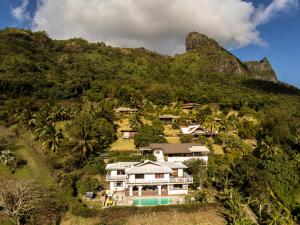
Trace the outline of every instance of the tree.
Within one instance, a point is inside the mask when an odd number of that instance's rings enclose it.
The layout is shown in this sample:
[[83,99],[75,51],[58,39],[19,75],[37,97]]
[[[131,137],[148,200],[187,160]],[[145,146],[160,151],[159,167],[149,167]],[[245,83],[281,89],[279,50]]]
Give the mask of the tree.
[[[2,177],[0,179],[0,213],[8,217],[13,223],[18,225],[23,224],[29,219],[38,220],[42,218],[45,225],[47,221],[53,219],[58,212],[58,204],[55,195],[51,191],[46,189],[42,186],[34,182],[27,179],[15,180]],[[41,224],[37,222],[33,224]]]
[[70,142],[74,144],[75,150],[80,151],[83,156],[86,157],[94,150],[94,146],[98,143],[97,142],[92,136],[92,125],[93,121],[92,117],[89,113],[85,112],[81,113],[77,116],[69,127],[71,128],[70,132],[71,136]]
[[282,152],[281,148],[276,144],[274,143],[273,138],[269,137],[264,138],[266,139],[261,140],[258,144],[257,148],[255,151],[255,152],[260,158],[264,159],[271,158],[276,155],[281,154]]
[[204,124],[206,128],[207,128],[212,132],[216,131],[218,129],[218,125],[219,125],[216,121],[214,115],[209,115],[211,116],[206,117]]
[[50,123],[45,126],[40,135],[40,136],[43,141],[43,145],[48,147],[47,148],[53,153],[55,153],[59,147],[61,141],[64,137],[63,132],[62,134],[62,129],[59,129],[57,132],[56,128],[55,123]]
[[202,188],[208,176],[207,174],[208,168],[205,162],[205,161],[197,159],[197,160],[192,159],[184,162],[188,167],[188,172],[193,176],[194,180],[194,181],[193,185],[199,189],[203,189]]
[[163,136],[163,130],[160,126],[152,125],[145,125],[139,129],[137,134],[134,137],[134,142],[137,147],[145,147],[149,146],[150,143],[165,143],[167,142],[165,138]]
[[196,121],[201,124],[205,124],[203,123],[205,122],[207,117],[212,115],[213,114],[212,110],[208,107],[207,107],[203,109],[201,109],[199,110],[196,115]]
[[180,138],[180,142],[183,143],[191,143],[193,140],[193,135],[181,135]]
[[139,127],[143,125],[143,124],[140,117],[139,113],[135,113],[129,118],[130,126],[131,128],[135,130],[139,128]]

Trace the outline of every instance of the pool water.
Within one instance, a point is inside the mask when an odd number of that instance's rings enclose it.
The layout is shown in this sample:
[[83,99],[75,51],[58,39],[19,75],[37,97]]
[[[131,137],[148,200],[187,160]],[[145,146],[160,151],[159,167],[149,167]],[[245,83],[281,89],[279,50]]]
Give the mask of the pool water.
[[146,199],[141,198],[139,199],[135,199],[133,200],[134,204],[134,206],[148,206],[165,205],[172,204],[172,200],[169,198],[144,198]]

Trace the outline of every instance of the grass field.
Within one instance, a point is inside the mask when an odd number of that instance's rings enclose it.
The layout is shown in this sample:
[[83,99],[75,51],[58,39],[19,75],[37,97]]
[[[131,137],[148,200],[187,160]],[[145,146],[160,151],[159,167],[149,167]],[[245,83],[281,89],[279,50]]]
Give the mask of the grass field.
[[75,216],[69,213],[65,214],[67,215],[64,215],[60,224],[61,225],[92,225],[99,224],[99,219],[97,218],[85,218],[77,216]]
[[300,204],[300,185],[294,192],[294,198],[296,202]]
[[180,138],[178,137],[166,137],[166,141],[167,139],[168,143],[175,144],[180,143]]
[[[16,145],[15,149],[15,153],[18,158],[26,160],[27,164],[21,169],[17,169],[15,173],[11,174],[10,170],[2,164],[0,164],[0,174],[11,177],[16,178],[23,178],[34,179],[46,185],[52,185],[52,179],[50,175],[50,172],[43,161],[37,153],[33,149],[29,147],[26,143],[32,143],[33,141],[29,135],[22,135],[16,139],[15,143]],[[2,128],[0,134],[2,136],[12,135],[12,132],[6,128]]]
[[225,154],[224,153],[222,146],[220,145],[213,144],[213,148],[214,154],[221,155]]
[[121,138],[118,137],[118,140],[111,145],[111,151],[132,151],[136,149],[134,144],[134,140],[125,140]]
[[166,136],[175,137],[179,135],[179,129],[174,129],[173,130],[172,125],[165,125],[164,128],[165,128],[164,133]]
[[191,213],[179,212],[157,213],[152,213],[150,214],[133,216],[128,219],[126,225],[158,225],[156,224],[163,225],[224,225],[226,224],[225,220],[218,214],[220,213],[215,210],[211,209],[211,210],[195,212]]

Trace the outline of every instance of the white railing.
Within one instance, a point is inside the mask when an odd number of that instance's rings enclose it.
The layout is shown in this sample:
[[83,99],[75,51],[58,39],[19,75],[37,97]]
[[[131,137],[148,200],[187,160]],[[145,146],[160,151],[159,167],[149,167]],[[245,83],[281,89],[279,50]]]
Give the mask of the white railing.
[[172,183],[179,184],[186,184],[193,183],[193,178],[189,176],[190,177],[172,177],[168,179],[150,179],[152,180],[146,179],[131,179],[127,180],[127,183],[130,184],[168,184]]
[[110,175],[106,175],[106,180],[109,181],[125,181],[127,179],[127,175],[113,175],[115,176]]

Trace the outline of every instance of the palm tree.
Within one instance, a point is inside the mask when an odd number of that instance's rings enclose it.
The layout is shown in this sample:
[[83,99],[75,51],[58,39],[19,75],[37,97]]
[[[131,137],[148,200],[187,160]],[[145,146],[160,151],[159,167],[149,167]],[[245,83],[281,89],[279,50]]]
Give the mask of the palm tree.
[[213,132],[217,130],[219,124],[216,121],[214,115],[209,115],[211,116],[206,117],[204,124],[206,128],[209,128],[210,132]]
[[61,141],[64,137],[61,129],[57,131],[56,128],[55,123],[50,123],[46,125],[42,131],[40,136],[43,141],[43,145],[48,147],[47,148],[53,153],[55,153],[59,147]]
[[280,154],[281,150],[281,148],[277,145],[275,145],[272,138],[270,137],[266,137],[265,139],[259,142],[258,147],[259,154],[261,158],[269,158],[274,156]]
[[89,153],[93,151],[94,149],[94,147],[97,143],[97,141],[93,139],[92,138],[89,131],[89,130],[85,123],[84,125],[80,126],[77,134],[76,137],[71,139],[72,142],[75,142],[75,149],[81,151],[85,158],[86,157],[87,157]]
[[136,129],[141,126],[143,125],[142,121],[141,121],[139,113],[134,113],[130,119],[129,118],[130,126],[132,129]]

